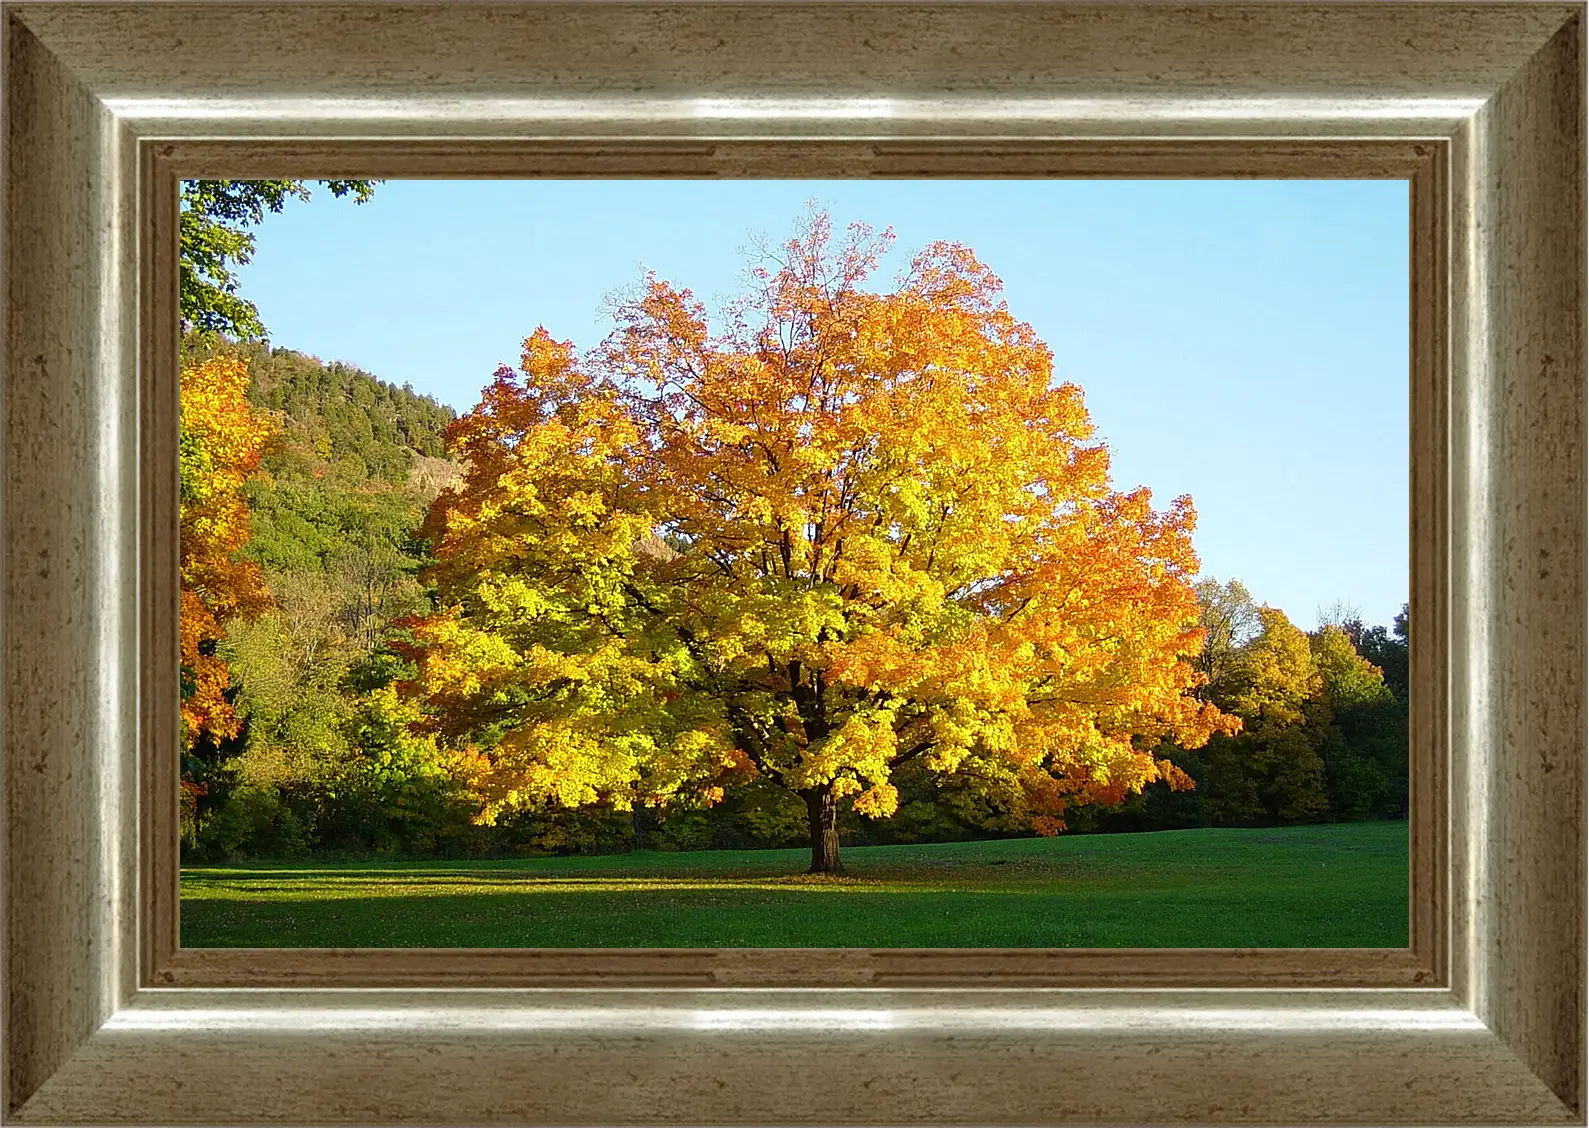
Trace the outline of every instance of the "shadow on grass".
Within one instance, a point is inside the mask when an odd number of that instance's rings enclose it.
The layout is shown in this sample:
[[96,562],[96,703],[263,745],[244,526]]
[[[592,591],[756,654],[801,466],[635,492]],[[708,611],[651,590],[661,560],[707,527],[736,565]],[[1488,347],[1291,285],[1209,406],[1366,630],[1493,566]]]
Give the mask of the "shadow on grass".
[[799,890],[809,892],[842,892],[864,888],[890,892],[1029,892],[1029,886],[1047,886],[1056,881],[1087,880],[1086,870],[1049,866],[1031,869],[966,866],[929,873],[907,867],[885,867],[843,874],[698,872],[648,873],[607,876],[592,874],[528,874],[512,871],[391,871],[383,873],[328,870],[245,874],[198,870],[184,873],[186,895],[198,899],[239,894],[268,899],[272,893],[299,900],[315,894],[336,895],[355,890],[379,896],[379,891],[426,890],[437,896],[451,895],[455,890],[502,889],[517,894],[554,892],[560,890],[625,891],[728,889]]
[[805,875],[803,852],[789,850],[426,863],[275,864],[195,868],[183,873],[182,942],[189,947],[1212,947],[1405,947],[1407,940],[1407,832],[1405,823],[1293,828],[1283,832],[1211,831],[854,849],[847,875]]
[[841,897],[813,896],[813,889],[725,886],[664,889],[547,890],[533,897],[516,892],[433,894],[292,900],[216,899],[183,902],[183,946],[318,947],[1391,947],[1406,945],[1405,899],[1364,897],[1348,907],[1289,890],[1208,892],[1095,890],[1066,896],[1043,890],[936,891],[928,893],[853,891]]

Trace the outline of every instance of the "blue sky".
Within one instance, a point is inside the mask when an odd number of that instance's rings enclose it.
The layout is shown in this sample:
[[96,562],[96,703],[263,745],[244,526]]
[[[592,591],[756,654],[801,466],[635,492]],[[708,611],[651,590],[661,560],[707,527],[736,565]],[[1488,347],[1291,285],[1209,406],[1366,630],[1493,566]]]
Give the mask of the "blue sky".
[[836,227],[854,220],[894,229],[899,239],[874,280],[883,286],[921,245],[940,238],[966,243],[1004,280],[1011,313],[1030,322],[1055,353],[1057,375],[1081,385],[1100,435],[1110,444],[1116,486],[1149,485],[1160,503],[1189,492],[1200,515],[1195,540],[1206,575],[1243,580],[1255,596],[1311,629],[1321,607],[1342,600],[1370,621],[1388,624],[1408,592],[1408,221],[1406,184],[1399,181],[690,181],[476,182],[392,181],[361,207],[319,191],[311,204],[294,203],[261,226],[255,261],[242,270],[242,292],[257,303],[274,344],[353,365],[467,411],[499,363],[516,363],[520,341],[540,325],[585,349],[608,329],[604,298],[652,269],[713,305],[735,292],[752,234],[782,238],[813,199],[831,212]]

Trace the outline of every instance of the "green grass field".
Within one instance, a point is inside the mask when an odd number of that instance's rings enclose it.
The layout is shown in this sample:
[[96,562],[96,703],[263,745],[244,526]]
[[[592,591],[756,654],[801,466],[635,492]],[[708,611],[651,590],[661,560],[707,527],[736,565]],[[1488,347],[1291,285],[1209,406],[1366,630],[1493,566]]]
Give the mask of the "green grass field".
[[185,946],[326,947],[1404,947],[1408,941],[1408,826],[1397,822],[1251,830],[1219,829],[845,849],[846,876],[814,877],[801,873],[809,854],[797,850],[667,853],[478,862],[237,865],[183,870],[181,943]]

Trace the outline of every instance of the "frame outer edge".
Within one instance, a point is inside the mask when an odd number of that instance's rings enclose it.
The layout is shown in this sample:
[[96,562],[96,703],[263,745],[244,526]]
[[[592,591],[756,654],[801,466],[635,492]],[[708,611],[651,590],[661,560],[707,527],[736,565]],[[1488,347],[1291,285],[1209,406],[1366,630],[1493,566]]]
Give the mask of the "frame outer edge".
[[1027,992],[1000,1003],[981,991],[719,991],[365,992],[150,991],[97,1032],[16,1118],[30,1124],[278,1123],[375,1125],[872,1124],[1573,1124],[1561,1102],[1496,1036],[1442,992],[1221,992],[1212,1001],[1199,993]]
[[136,670],[126,657],[135,587],[136,474],[128,455],[137,448],[131,413],[136,398],[135,320],[124,299],[136,284],[130,136],[31,33],[6,16],[5,196],[4,266],[6,293],[3,484],[5,524],[3,600],[6,980],[5,1113],[21,1105],[131,994],[136,979],[129,937],[136,891],[129,879],[135,851],[134,759]]
[[1586,618],[1584,17],[1580,11],[1465,127],[1458,142],[1456,187],[1466,223],[1454,243],[1459,298],[1453,309],[1457,364],[1453,372],[1455,469],[1465,480],[1468,505],[1458,518],[1453,577],[1454,657],[1453,728],[1463,733],[1452,795],[1456,871],[1454,985],[1473,1010],[1583,1121],[1585,1109],[1585,844]]
[[[6,974],[1,1114],[8,1115],[67,1058],[87,1117],[103,1119],[148,1094],[112,1093],[111,1073],[137,1086],[151,1051],[181,1053],[180,1041],[110,1029],[83,1040],[126,1000],[137,970],[126,930],[134,880],[132,728],[138,677],[121,654],[95,650],[102,639],[125,640],[129,565],[137,549],[128,525],[137,437],[127,430],[136,398],[126,255],[137,239],[125,219],[129,137],[58,59],[9,13],[5,28],[4,231],[0,238],[7,302],[1,496],[7,531],[0,659],[6,681],[4,790]],[[1462,132],[1452,186],[1470,211],[1452,246],[1470,285],[1454,309],[1457,398],[1453,403],[1453,466],[1483,505],[1457,524],[1453,571],[1453,714],[1474,753],[1453,778],[1453,907],[1462,912],[1451,958],[1459,997],[1564,1101],[1581,1124],[1584,1105],[1584,518],[1583,32],[1581,12]],[[401,1080],[351,1050],[344,1069],[366,1069],[376,1088],[351,1097],[372,1102]],[[272,1037],[207,1046],[196,1031],[200,1055],[272,1045]],[[85,475],[81,451],[115,454],[118,460]],[[949,1115],[924,1091],[908,1098],[930,1118]],[[317,1076],[332,1065],[302,1045],[303,1070]],[[1551,553],[1550,577],[1535,579],[1538,549]],[[27,1111],[48,1119],[69,1104],[44,1102]],[[112,711],[93,701],[93,693],[123,694]],[[926,1091],[945,1081],[926,1064]],[[185,1113],[176,1098],[156,1118]]]

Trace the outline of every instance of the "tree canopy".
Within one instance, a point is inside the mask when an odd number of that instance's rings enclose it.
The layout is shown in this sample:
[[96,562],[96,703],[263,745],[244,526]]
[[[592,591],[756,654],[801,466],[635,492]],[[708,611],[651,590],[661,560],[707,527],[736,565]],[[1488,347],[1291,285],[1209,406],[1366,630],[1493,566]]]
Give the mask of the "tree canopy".
[[433,551],[438,610],[413,626],[419,688],[435,729],[472,749],[490,814],[540,802],[711,803],[733,782],[756,777],[798,794],[807,804],[815,871],[838,869],[837,803],[874,818],[896,811],[895,770],[910,762],[938,775],[1015,776],[1026,795],[1033,827],[1053,833],[1069,806],[1186,778],[1151,751],[1168,738],[1192,748],[1238,723],[1196,694],[1200,646],[1190,498],[1156,511],[1147,490],[1115,491],[1078,386],[1055,381],[1050,350],[1006,308],[999,279],[964,246],[931,244],[887,293],[863,288],[890,236],[856,226],[835,240],[825,215],[814,214],[712,326],[692,293],[652,276],[617,308],[615,331],[584,358],[542,328],[526,340],[519,370],[501,369],[478,406],[448,433],[465,477],[432,505],[425,530]]

